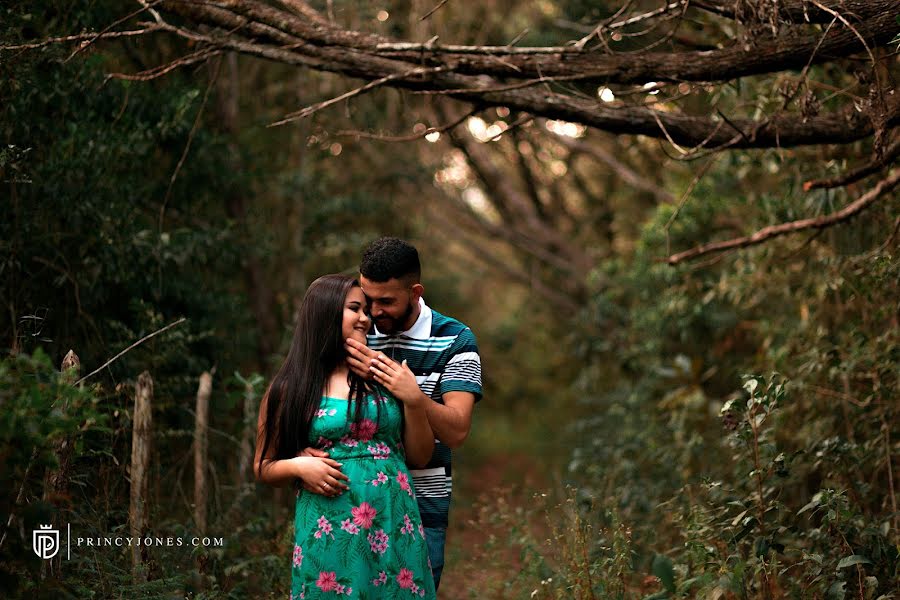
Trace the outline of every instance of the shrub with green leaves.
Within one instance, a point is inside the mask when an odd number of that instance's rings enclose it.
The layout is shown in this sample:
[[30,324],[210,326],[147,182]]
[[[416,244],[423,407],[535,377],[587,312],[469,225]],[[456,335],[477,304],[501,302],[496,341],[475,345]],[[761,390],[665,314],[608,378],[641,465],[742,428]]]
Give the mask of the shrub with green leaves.
[[[667,241],[680,248],[710,237],[722,209],[706,196],[719,196],[731,189],[730,172],[719,170],[698,187],[697,196],[673,219],[673,207],[660,207],[645,227],[634,257],[606,264],[603,275],[617,283],[596,294],[584,316],[586,336],[577,338],[586,367],[576,385],[592,414],[576,423],[570,475],[602,509],[616,512],[633,531],[634,569],[622,598],[646,597],[644,577],[656,576],[660,588],[650,597],[767,598],[892,598],[900,575],[898,553],[897,469],[900,338],[896,309],[900,269],[891,203],[874,207],[866,218],[805,241],[787,239],[725,256],[707,265],[670,267],[656,261]],[[756,202],[732,196],[729,216],[761,225],[791,210],[789,194]],[[609,572],[600,579],[616,580]]]

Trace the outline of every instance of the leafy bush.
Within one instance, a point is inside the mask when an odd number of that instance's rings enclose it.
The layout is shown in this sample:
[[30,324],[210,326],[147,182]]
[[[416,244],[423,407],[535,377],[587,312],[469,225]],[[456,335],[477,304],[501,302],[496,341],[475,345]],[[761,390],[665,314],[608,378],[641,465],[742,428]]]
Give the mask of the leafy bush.
[[[673,244],[690,245],[716,229],[711,203],[696,200],[671,221],[672,208],[662,206],[648,223],[633,261],[610,264],[606,273],[622,284],[597,294],[585,318],[594,326],[579,344],[586,367],[577,386],[594,414],[576,423],[571,475],[601,509],[584,513],[602,524],[602,515],[614,511],[631,530],[635,558],[628,586],[617,597],[641,597],[643,576],[654,575],[663,586],[653,597],[766,598],[891,598],[899,576],[896,482],[898,364],[900,344],[895,302],[900,274],[888,206],[871,209],[880,215],[800,246],[784,241],[732,255],[712,266],[671,268],[654,261],[667,231]],[[764,222],[784,207],[781,200],[753,204],[735,198],[731,217]],[[618,575],[607,571],[599,579],[612,583]],[[581,570],[600,569],[599,557]],[[601,585],[595,584],[593,594],[607,598]],[[782,373],[766,376],[742,374],[768,371]]]

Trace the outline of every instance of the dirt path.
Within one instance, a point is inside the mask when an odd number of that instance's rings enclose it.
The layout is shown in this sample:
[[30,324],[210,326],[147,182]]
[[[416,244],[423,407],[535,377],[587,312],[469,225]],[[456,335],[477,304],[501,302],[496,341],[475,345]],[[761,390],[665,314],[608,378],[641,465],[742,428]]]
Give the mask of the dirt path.
[[553,484],[550,469],[536,463],[533,457],[522,454],[506,454],[489,457],[476,463],[468,462],[455,467],[454,495],[450,518],[444,570],[439,596],[440,600],[453,600],[469,598],[527,598],[531,589],[539,583],[539,576],[532,572],[523,572],[523,551],[549,538],[543,512],[537,508]]

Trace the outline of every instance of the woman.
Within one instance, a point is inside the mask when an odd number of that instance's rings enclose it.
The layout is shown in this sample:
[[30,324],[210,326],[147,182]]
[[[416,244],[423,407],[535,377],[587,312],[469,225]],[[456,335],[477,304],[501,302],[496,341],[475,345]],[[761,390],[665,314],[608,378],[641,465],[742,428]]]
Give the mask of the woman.
[[[258,480],[277,487],[301,481],[304,489],[298,492],[296,500],[291,599],[344,597],[366,599],[436,597],[420,517],[405,460],[417,469],[423,467],[433,453],[434,437],[426,417],[423,397],[409,368],[386,359],[374,368],[374,379],[384,386],[368,384],[348,368],[344,343],[349,337],[364,343],[370,325],[365,298],[356,279],[341,275],[326,275],[313,282],[304,297],[288,356],[270,386],[260,408],[255,469]],[[310,446],[327,451],[327,456],[297,456],[301,450]]]

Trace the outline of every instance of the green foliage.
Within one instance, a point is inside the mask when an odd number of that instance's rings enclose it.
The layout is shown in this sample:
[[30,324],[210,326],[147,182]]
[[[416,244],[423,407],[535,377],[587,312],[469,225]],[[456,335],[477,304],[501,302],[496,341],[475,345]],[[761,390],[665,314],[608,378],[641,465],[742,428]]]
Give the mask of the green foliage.
[[[39,349],[32,355],[21,354],[0,361],[0,477],[0,486],[5,492],[0,498],[0,513],[4,541],[0,550],[0,585],[11,593],[27,583],[28,579],[36,579],[41,567],[41,560],[32,552],[30,536],[24,540],[18,534],[18,527],[29,532],[40,524],[51,523],[55,513],[54,498],[32,498],[30,491],[40,486],[45,471],[59,469],[57,449],[66,439],[72,443],[86,427],[96,431],[108,431],[109,419],[99,405],[99,400],[90,388],[72,386],[72,373],[60,373],[53,368],[47,355]],[[13,528],[6,528],[13,513],[19,521],[13,521]]]
[[[216,503],[224,504],[211,514],[208,536],[221,540],[219,545],[193,547],[188,541],[198,534],[195,527],[181,515],[180,467],[163,460],[151,470],[150,536],[183,540],[181,544],[151,547],[144,551],[149,580],[144,583],[132,581],[129,543],[128,482],[122,475],[122,463],[129,460],[121,442],[130,442],[130,416],[116,407],[121,398],[102,394],[100,386],[73,386],[73,374],[56,371],[40,348],[33,355],[19,354],[0,361],[0,406],[4,407],[0,424],[0,461],[3,489],[12,493],[3,495],[0,510],[5,540],[0,550],[0,578],[6,598],[24,597],[36,592],[64,597],[106,597],[183,596],[244,598],[272,588],[272,582],[283,578],[284,559],[291,547],[286,528],[278,527],[267,510],[261,510],[255,498],[256,486],[249,480],[234,488],[213,478]],[[45,523],[54,523],[62,532],[63,545],[67,527],[71,527],[72,555],[61,562],[65,578],[49,578],[41,574],[43,561],[32,552],[30,531]],[[245,377],[235,373],[228,395],[240,396],[254,418],[264,380],[257,374]],[[71,457],[64,499],[47,495],[47,474],[58,468],[59,449],[69,447]],[[154,445],[164,447],[192,437],[192,431],[162,426],[156,432]],[[110,538],[125,540],[125,546],[87,546],[78,540]],[[212,441],[212,455],[238,455],[235,447]],[[161,480],[174,486],[172,497],[158,496]],[[262,540],[272,540],[248,555],[245,551]],[[12,529],[4,527],[13,514]],[[220,476],[231,476],[226,469]]]
[[[50,349],[57,361],[72,347],[87,365],[98,365],[117,350],[184,315],[190,321],[114,363],[107,372],[117,377],[136,372],[138,363],[160,374],[171,374],[164,385],[182,386],[177,377],[184,367],[195,373],[212,362],[211,345],[217,323],[244,313],[241,297],[228,290],[222,277],[235,270],[239,263],[232,229],[217,206],[218,198],[232,183],[215,150],[217,141],[204,130],[192,140],[196,158],[182,169],[166,204],[169,177],[181,152],[200,101],[196,87],[175,85],[161,94],[149,87],[104,80],[109,65],[100,55],[62,65],[60,49],[52,48],[38,55],[7,64],[1,133],[8,147],[0,165],[13,179],[3,187],[11,194],[1,207],[0,229],[3,281],[0,294],[13,319],[4,322],[0,335],[16,349],[29,352],[39,345]],[[197,285],[197,273],[208,272],[207,285]],[[193,219],[210,219],[202,227]]]
[[[715,175],[676,216],[672,207],[661,207],[647,223],[633,259],[609,264],[606,274],[621,284],[598,293],[586,315],[595,328],[579,344],[588,367],[577,385],[596,413],[578,424],[579,442],[569,468],[574,480],[603,507],[619,511],[634,532],[635,565],[628,597],[639,597],[640,573],[655,575],[663,587],[654,597],[889,597],[898,576],[897,515],[890,499],[897,493],[887,474],[898,438],[896,405],[900,348],[895,309],[900,273],[889,226],[890,206],[876,207],[867,224],[856,222],[804,246],[786,241],[742,252],[706,268],[664,266],[655,259],[673,249],[714,239],[724,212],[715,200],[729,180]],[[754,225],[796,217],[786,194],[753,201],[732,194],[727,215]],[[774,370],[783,375],[741,375]]]

